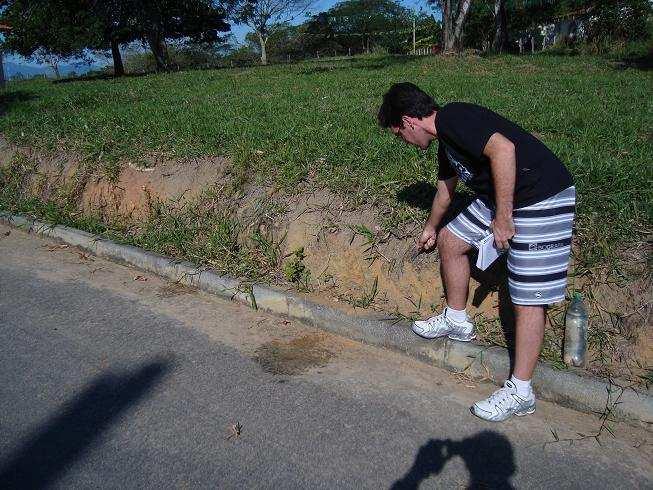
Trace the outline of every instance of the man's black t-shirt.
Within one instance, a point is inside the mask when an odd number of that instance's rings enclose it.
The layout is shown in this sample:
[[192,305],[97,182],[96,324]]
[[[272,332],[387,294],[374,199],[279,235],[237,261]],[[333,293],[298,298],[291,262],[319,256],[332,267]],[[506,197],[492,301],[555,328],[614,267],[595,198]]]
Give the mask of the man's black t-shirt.
[[436,129],[439,141],[438,156],[438,179],[445,180],[456,175],[483,200],[492,205],[496,204],[489,159],[482,154],[490,137],[495,133],[500,133],[515,145],[516,155],[516,179],[514,197],[514,208],[525,207],[546,199],[573,185],[573,178],[560,160],[539,140],[519,126],[490,110],[477,105],[465,103],[449,103],[436,112]]

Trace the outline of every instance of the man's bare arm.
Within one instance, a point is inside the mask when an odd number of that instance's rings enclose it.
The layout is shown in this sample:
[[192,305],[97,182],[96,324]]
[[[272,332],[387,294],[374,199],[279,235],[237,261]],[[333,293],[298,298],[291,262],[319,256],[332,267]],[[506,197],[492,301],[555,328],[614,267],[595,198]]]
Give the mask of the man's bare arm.
[[508,240],[514,236],[514,225],[512,217],[516,176],[516,153],[514,144],[500,133],[494,133],[487,142],[483,154],[489,159],[494,183],[496,204],[496,215],[492,225],[493,232],[495,236],[495,242],[498,248],[508,249],[509,245]]

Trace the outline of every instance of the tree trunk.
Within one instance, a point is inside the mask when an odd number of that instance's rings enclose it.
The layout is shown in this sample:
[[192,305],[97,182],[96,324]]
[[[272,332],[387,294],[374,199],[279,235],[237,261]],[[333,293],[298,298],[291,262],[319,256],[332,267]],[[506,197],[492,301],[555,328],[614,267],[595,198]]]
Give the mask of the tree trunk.
[[0,51],[0,88],[4,88],[6,83],[5,81],[5,77],[3,64],[3,60],[2,51]]
[[448,13],[447,22],[445,25],[445,51],[449,52],[456,51],[461,51],[463,46],[462,40],[463,34],[463,28],[468,15],[472,0],[461,0],[455,16],[452,11],[452,0],[446,0]]
[[443,41],[444,51],[449,51],[450,49],[452,34],[452,25],[453,25],[451,12],[452,8],[452,0],[443,0],[442,5],[443,31]]
[[155,30],[148,32],[147,37],[148,43],[155,59],[157,71],[169,71],[170,68],[169,63],[169,58],[166,46],[160,32],[158,30]]
[[58,64],[59,64],[58,61],[54,60],[51,60],[50,63],[51,68],[52,68],[55,75],[56,79],[60,79],[61,78]]
[[120,51],[119,48],[119,44],[117,40],[113,39],[111,41],[111,48],[113,60],[114,74],[115,77],[122,77],[125,73]]
[[507,50],[508,46],[507,24],[505,0],[495,0],[494,12],[495,18],[495,32],[493,44],[493,50],[498,53],[501,53]]
[[468,15],[472,0],[441,0],[441,5],[443,24],[443,44],[444,52],[453,52],[462,50],[463,45],[462,41],[463,33],[463,28]]
[[258,34],[261,51],[261,63],[262,65],[266,65],[268,64],[266,48],[267,40],[268,40],[266,36],[264,36],[259,32]]

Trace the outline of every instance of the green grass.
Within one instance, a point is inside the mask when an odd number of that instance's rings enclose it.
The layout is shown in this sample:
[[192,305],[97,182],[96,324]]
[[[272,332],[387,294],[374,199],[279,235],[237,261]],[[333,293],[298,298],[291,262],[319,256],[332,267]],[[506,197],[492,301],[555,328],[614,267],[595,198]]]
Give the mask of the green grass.
[[643,237],[650,231],[653,214],[651,74],[638,70],[616,70],[600,57],[538,56],[482,58],[372,58],[241,69],[194,71],[111,80],[81,81],[65,83],[34,81],[11,83],[1,97],[0,130],[10,141],[47,150],[64,149],[81,153],[92,162],[100,162],[111,175],[125,159],[145,162],[144,154],[164,154],[175,157],[215,154],[232,156],[235,175],[294,190],[306,179],[359,200],[371,198],[395,209],[395,222],[406,218],[407,204],[397,201],[396,192],[417,181],[435,181],[434,149],[425,154],[401,144],[391,135],[377,129],[375,115],[382,95],[392,82],[410,79],[443,103],[458,100],[480,103],[512,119],[539,136],[558,154],[574,174],[579,192],[579,236],[592,244],[582,249],[586,264],[607,260],[618,244]]

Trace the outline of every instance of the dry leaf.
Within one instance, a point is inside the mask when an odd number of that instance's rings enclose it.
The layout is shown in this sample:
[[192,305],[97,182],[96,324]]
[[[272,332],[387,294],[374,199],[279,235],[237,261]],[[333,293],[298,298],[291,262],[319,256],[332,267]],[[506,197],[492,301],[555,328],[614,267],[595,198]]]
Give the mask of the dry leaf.
[[239,438],[242,432],[242,426],[239,422],[235,422],[237,423],[231,425],[230,428],[231,433],[230,434],[226,439],[228,440],[232,438]]
[[70,245],[64,244],[60,245],[50,245],[52,246],[45,245],[48,249],[48,251],[54,251],[64,249],[66,249],[70,247]]

